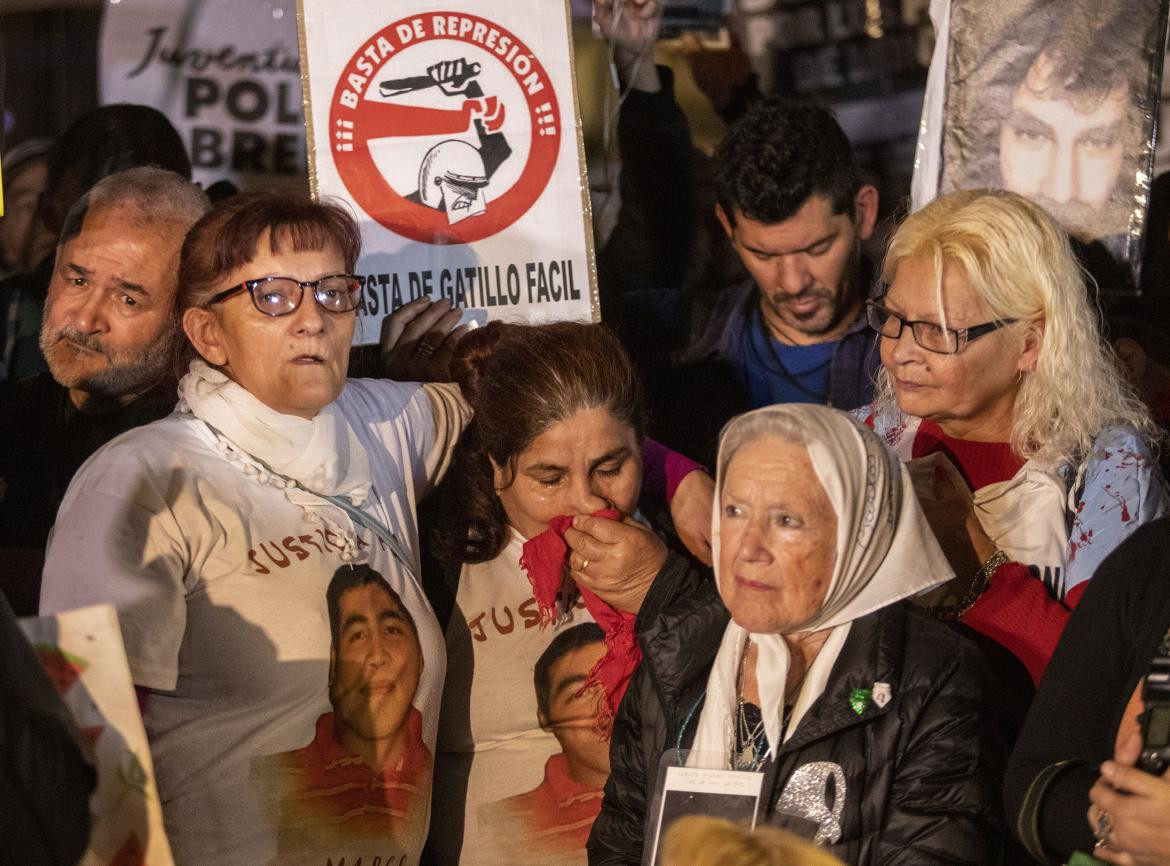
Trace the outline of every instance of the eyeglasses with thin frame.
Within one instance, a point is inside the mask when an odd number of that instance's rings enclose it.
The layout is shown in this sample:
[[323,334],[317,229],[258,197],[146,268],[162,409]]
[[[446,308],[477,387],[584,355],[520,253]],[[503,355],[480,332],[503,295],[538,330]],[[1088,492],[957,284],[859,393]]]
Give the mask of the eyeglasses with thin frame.
[[312,281],[299,281],[292,277],[272,276],[249,280],[215,295],[207,303],[207,307],[221,302],[240,292],[248,291],[256,309],[266,315],[276,317],[293,313],[302,303],[305,289],[310,288],[317,304],[325,311],[339,313],[349,312],[359,307],[362,283],[357,276],[345,274],[331,274]]
[[956,354],[970,341],[1015,322],[1015,319],[1004,319],[960,329],[944,327],[936,323],[922,320],[909,320],[875,301],[866,301],[866,313],[868,326],[884,338],[899,339],[905,326],[910,326],[916,344],[927,351],[942,354]]

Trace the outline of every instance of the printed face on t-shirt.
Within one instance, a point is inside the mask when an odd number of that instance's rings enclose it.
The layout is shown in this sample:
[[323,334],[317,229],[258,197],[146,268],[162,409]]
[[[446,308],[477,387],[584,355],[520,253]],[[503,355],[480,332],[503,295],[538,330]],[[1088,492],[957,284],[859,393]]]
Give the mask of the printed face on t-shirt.
[[342,742],[362,753],[376,740],[382,743],[373,752],[384,757],[391,757],[396,751],[394,742],[404,735],[403,722],[409,712],[419,681],[422,668],[421,648],[413,626],[399,605],[377,581],[346,590],[340,595],[336,645],[333,650],[330,691],[337,731]]
[[597,730],[598,714],[605,694],[599,683],[579,694],[590,672],[606,652],[604,641],[596,641],[569,651],[549,667],[549,717],[540,719],[542,726],[551,730],[556,737],[575,777],[584,783],[589,777],[600,778],[601,785],[610,772],[609,757],[609,743],[601,738]]
[[552,518],[562,515],[592,514],[611,505],[628,514],[634,511],[640,491],[642,470],[639,446],[633,428],[617,419],[607,408],[578,409],[567,418],[551,425],[514,459],[514,475],[506,467],[494,466],[495,487],[510,524],[528,539],[544,531]]

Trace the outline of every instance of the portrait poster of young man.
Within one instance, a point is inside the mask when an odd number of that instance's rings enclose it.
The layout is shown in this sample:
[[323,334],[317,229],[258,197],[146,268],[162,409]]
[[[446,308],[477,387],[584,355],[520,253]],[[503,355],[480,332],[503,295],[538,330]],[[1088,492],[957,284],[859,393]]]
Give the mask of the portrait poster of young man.
[[1107,253],[1119,266],[1117,283],[1106,277],[1105,292],[1128,289],[1126,271],[1136,271],[1152,172],[1154,122],[1158,102],[1167,8],[1164,0],[1071,0],[1059,3],[1025,0],[988,4],[971,0],[950,0],[945,63],[945,98],[941,121],[941,163],[937,194],[972,188],[1002,188],[1027,196],[1052,214],[1093,256]]

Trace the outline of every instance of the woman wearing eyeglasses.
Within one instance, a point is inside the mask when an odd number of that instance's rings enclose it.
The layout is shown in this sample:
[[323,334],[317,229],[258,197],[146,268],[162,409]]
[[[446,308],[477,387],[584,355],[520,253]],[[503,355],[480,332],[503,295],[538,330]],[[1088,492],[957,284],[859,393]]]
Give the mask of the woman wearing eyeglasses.
[[130,432],[101,449],[77,474],[65,498],[48,551],[41,607],[54,610],[107,601],[117,607],[133,680],[145,696],[144,715],[170,842],[180,865],[418,861],[427,825],[435,734],[444,670],[443,638],[419,583],[415,503],[441,473],[470,412],[453,387],[345,378],[362,285],[352,274],[361,241],[354,220],[341,208],[273,194],[245,194],[218,204],[192,228],[181,253],[179,309],[192,352],[173,415]]
[[1038,681],[1068,617],[1098,564],[1132,531],[1166,511],[1167,497],[1151,446],[1155,431],[1145,408],[1129,388],[1101,334],[1082,271],[1062,230],[1043,210],[1019,195],[998,191],[964,191],[944,196],[906,219],[891,240],[882,271],[889,290],[866,308],[869,325],[881,335],[877,401],[861,413],[912,467],[917,493],[958,577],[925,602],[941,618],[961,621],[1012,649]]

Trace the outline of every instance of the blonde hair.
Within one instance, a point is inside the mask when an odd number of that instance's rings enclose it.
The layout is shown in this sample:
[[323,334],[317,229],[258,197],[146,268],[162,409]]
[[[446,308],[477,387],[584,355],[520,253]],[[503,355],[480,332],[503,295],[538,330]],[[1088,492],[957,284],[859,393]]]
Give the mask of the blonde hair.
[[714,863],[723,866],[843,866],[840,861],[814,845],[790,833],[773,827],[761,826],[752,831],[727,819],[698,815],[681,817],[668,828],[664,841],[661,861],[664,866],[709,866]]
[[[944,266],[958,267],[996,320],[1014,319],[1021,323],[1043,319],[1043,332],[1035,370],[1024,373],[1014,406],[1010,444],[1017,456],[1053,462],[1078,461],[1088,453],[1096,436],[1110,426],[1129,426],[1152,441],[1156,432],[1148,411],[1122,373],[1115,355],[1100,332],[1098,312],[1090,297],[1085,273],[1073,253],[1067,234],[1042,208],[1017,194],[999,190],[967,190],[942,196],[907,218],[892,236],[882,267],[882,280],[889,284],[902,260],[926,255],[933,259],[940,322],[947,327],[941,291]],[[877,409],[884,414],[898,411],[888,372],[882,367],[877,376]]]

